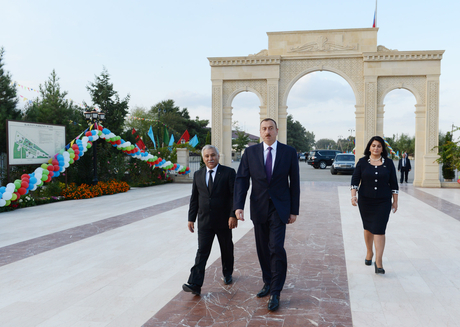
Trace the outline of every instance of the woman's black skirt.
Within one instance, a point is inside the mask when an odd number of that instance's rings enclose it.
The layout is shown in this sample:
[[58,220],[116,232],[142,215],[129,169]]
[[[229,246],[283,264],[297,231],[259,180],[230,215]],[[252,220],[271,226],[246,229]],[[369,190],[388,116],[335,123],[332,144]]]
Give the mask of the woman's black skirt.
[[387,198],[370,198],[362,196],[359,196],[358,200],[358,204],[363,224],[364,229],[372,233],[372,234],[383,235],[385,234],[386,227],[388,222],[392,204],[391,197]]

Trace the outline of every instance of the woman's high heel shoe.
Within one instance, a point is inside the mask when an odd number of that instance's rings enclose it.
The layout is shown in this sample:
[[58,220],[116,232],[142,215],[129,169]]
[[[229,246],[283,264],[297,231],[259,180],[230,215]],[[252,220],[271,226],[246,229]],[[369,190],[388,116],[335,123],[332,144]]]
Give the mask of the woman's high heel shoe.
[[382,268],[378,268],[375,262],[374,263],[375,269],[375,273],[378,274],[385,274],[385,270]]
[[372,259],[370,260],[365,259],[365,265],[370,266],[372,265]]

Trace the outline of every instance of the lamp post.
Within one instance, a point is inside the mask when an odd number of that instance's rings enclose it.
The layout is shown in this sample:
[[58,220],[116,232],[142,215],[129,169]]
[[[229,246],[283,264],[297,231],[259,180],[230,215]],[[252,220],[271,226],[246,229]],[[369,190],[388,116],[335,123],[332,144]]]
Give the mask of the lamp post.
[[[351,128],[347,130],[350,132],[350,136],[353,138],[353,132],[355,132],[355,129]],[[347,146],[347,153],[348,151],[348,144]]]
[[[84,112],[85,119],[87,120],[88,124],[91,124],[98,123],[101,121],[105,120],[105,113],[99,111],[93,110],[95,111],[90,111]],[[92,184],[95,185],[98,183],[97,170],[97,151],[95,143],[95,141],[93,141],[93,179]]]

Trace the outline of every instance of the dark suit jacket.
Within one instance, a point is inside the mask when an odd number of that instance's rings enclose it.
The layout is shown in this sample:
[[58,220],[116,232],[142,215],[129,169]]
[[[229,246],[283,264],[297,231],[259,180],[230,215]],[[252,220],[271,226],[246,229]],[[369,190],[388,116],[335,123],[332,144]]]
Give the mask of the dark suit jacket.
[[376,171],[375,166],[370,164],[367,157],[363,157],[359,159],[354,170],[351,183],[352,187],[359,187],[358,194],[361,196],[372,198],[384,198],[392,196],[393,191],[399,190],[395,167],[392,159],[386,158],[380,170]]
[[299,215],[300,190],[299,168],[296,151],[294,148],[278,142],[274,167],[270,183],[268,183],[264,164],[263,143],[257,144],[246,149],[242,157],[235,182],[234,209],[244,209],[245,202],[251,179],[252,185],[252,189],[250,199],[250,207],[251,219],[256,223],[264,223],[268,217],[269,199],[271,199],[282,221],[287,224],[290,214]]
[[195,172],[193,180],[192,193],[190,201],[189,210],[188,221],[195,222],[198,216],[198,228],[228,228],[228,221],[229,217],[236,217],[233,208],[233,196],[235,176],[235,169],[225,166],[219,164],[214,181],[212,192],[209,193],[206,183],[206,177],[207,171],[205,167]]
[[411,165],[410,161],[406,156],[406,165],[403,169],[402,165],[402,161],[404,159],[399,159],[398,167],[398,171],[401,170],[409,170],[407,171],[411,170]]

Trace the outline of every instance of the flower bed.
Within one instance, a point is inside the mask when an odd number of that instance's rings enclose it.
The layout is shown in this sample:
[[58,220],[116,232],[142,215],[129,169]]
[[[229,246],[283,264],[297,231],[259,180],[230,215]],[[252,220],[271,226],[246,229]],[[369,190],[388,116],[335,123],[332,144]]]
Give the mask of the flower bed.
[[122,182],[113,180],[108,182],[100,182],[96,185],[81,184],[80,186],[76,186],[74,183],[70,184],[67,188],[62,190],[61,195],[68,199],[86,199],[104,195],[116,194],[117,193],[126,192],[131,188],[126,182]]

